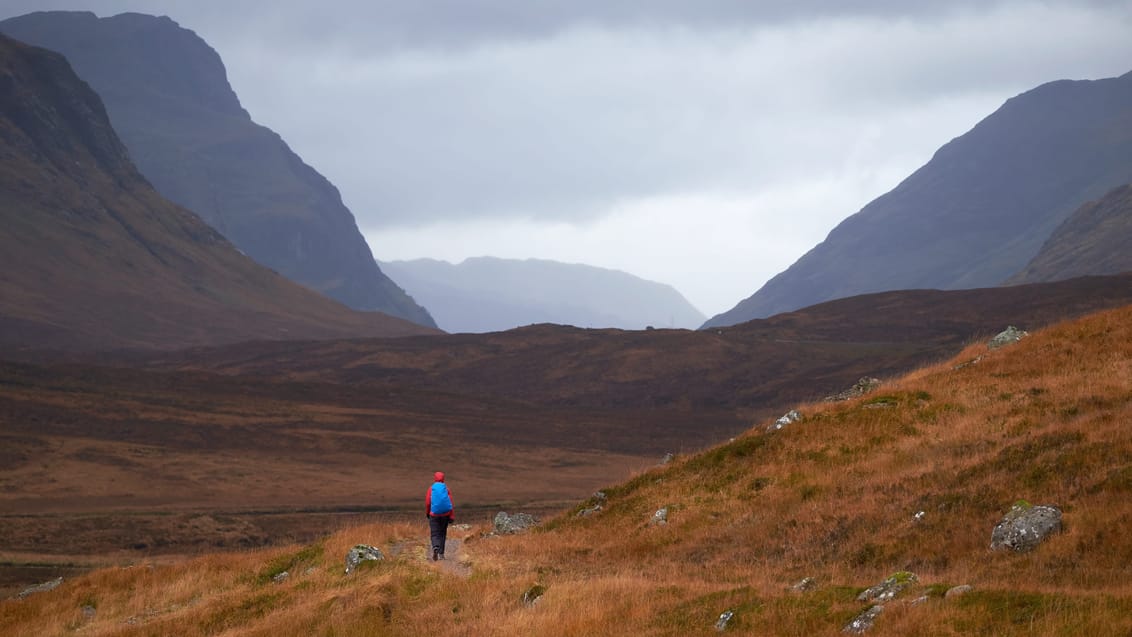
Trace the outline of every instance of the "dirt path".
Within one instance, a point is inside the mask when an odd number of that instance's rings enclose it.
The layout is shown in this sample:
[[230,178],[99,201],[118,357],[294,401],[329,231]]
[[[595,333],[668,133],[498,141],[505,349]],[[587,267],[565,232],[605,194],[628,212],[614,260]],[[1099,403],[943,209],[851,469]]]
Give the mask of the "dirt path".
[[434,564],[443,572],[463,578],[470,577],[472,570],[465,561],[466,557],[463,552],[463,540],[456,538],[449,538],[446,543],[446,559],[438,561]]

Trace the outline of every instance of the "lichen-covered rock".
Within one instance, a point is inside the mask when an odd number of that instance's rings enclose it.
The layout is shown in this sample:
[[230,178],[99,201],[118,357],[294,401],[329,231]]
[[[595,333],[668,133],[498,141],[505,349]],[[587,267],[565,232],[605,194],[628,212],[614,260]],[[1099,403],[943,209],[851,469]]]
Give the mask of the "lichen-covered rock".
[[827,396],[822,400],[830,402],[843,401],[862,396],[872,391],[881,385],[881,381],[873,377],[861,377],[853,386],[848,389],[833,395]]
[[379,561],[384,560],[384,556],[380,550],[375,547],[359,544],[350,549],[347,554],[345,560],[346,565],[345,570],[346,574],[350,574],[354,572],[363,561]]
[[995,550],[1009,549],[1018,552],[1031,551],[1050,535],[1061,530],[1062,511],[1055,506],[1043,505],[1035,506],[1023,501],[1014,504],[992,531],[990,549]]
[[54,579],[40,584],[27,587],[17,594],[17,599],[23,599],[30,595],[50,591],[61,585],[63,581],[63,577],[58,577]]
[[1028,332],[1021,330],[1014,326],[1009,326],[1004,330],[991,339],[987,344],[988,349],[995,349],[1018,342],[1023,338],[1027,336]]
[[603,510],[603,506],[600,504],[596,504],[590,507],[585,507],[577,512],[576,517],[586,517],[597,513]]
[[729,609],[721,614],[715,624],[715,628],[717,632],[722,632],[726,629],[728,624],[734,616],[734,611]]
[[513,534],[522,532],[539,523],[536,517],[526,513],[517,513],[513,515],[500,511],[495,517],[493,523],[495,532],[499,534]]
[[284,582],[290,577],[290,573],[287,571],[283,571],[272,577],[272,581],[277,584],[280,584]]
[[890,576],[878,584],[870,587],[858,595],[857,600],[867,602],[877,601],[884,602],[892,600],[902,591],[919,580],[914,573],[903,571]]
[[818,586],[816,580],[812,577],[806,577],[801,580],[792,586],[792,590],[796,592],[806,592],[814,589]]
[[801,421],[803,417],[798,411],[792,409],[778,419],[768,427],[767,431],[776,431],[781,429],[790,424]]
[[668,507],[662,507],[655,512],[652,517],[650,523],[653,525],[667,525]]
[[861,634],[872,628],[877,618],[883,610],[883,605],[878,604],[870,607],[857,616],[844,627],[842,632],[853,634]]
[[946,599],[961,596],[971,591],[973,586],[964,584],[962,585],[955,586],[947,590],[944,596]]

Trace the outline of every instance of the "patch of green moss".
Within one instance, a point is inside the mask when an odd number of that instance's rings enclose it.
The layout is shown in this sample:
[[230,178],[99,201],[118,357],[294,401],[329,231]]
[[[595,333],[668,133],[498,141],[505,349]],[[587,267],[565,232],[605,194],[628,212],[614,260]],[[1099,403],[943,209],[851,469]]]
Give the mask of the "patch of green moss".
[[283,594],[278,592],[260,594],[234,605],[222,608],[214,612],[201,623],[201,631],[207,634],[217,634],[244,625],[261,618],[278,607],[280,602],[283,598]]
[[282,573],[291,571],[300,565],[313,565],[324,556],[324,548],[321,542],[304,547],[295,553],[281,555],[270,561],[256,576],[256,582],[261,585],[272,582],[273,578]]

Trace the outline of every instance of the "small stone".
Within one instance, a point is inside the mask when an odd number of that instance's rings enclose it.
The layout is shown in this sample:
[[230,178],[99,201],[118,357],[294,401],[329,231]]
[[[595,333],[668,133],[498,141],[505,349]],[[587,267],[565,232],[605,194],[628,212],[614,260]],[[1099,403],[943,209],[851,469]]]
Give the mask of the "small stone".
[[991,350],[1015,343],[1027,336],[1029,333],[1014,326],[1008,326],[1005,330],[1001,332],[994,337],[987,343],[987,347]]
[[602,504],[597,504],[591,507],[584,508],[575,515],[578,517],[586,517],[597,513],[603,510]]
[[363,561],[380,561],[385,559],[381,551],[375,547],[359,544],[349,550],[346,557],[346,564],[345,573],[350,574],[354,572]]
[[832,402],[843,401],[862,396],[874,390],[882,384],[879,379],[872,377],[862,377],[853,386],[848,389],[838,393],[824,397],[823,401]]
[[865,590],[857,597],[857,601],[870,602],[874,601],[885,602],[892,600],[903,590],[918,581],[917,575],[906,571],[893,574],[880,583]]
[[918,523],[923,521],[926,515],[925,511],[922,510],[913,515],[913,521]]
[[965,584],[961,585],[955,586],[947,590],[944,596],[946,598],[951,598],[963,595],[971,591],[973,586]]
[[89,605],[83,605],[80,610],[85,620],[90,620],[94,618],[96,614],[96,609],[94,606],[87,604]]
[[522,603],[527,607],[532,607],[544,594],[546,590],[546,587],[540,584],[535,584],[526,590],[521,597]]
[[767,431],[777,431],[790,424],[801,421],[803,417],[797,410],[791,410],[777,419],[773,424],[768,427]]
[[863,633],[869,629],[874,625],[877,618],[883,610],[883,605],[878,604],[868,608],[860,614],[844,627],[842,633],[859,634]]
[[814,589],[818,586],[816,580],[812,577],[806,577],[801,580],[792,586],[792,590],[799,592],[806,592]]
[[287,571],[283,571],[272,577],[272,581],[277,584],[280,584],[284,582],[290,577],[290,573]]
[[664,507],[657,510],[653,515],[651,521],[651,525],[666,525],[667,523],[668,507]]
[[661,460],[660,464],[665,465],[669,464],[675,459],[675,455],[672,453],[666,453]]
[[734,617],[734,610],[727,610],[721,614],[715,624],[715,628],[717,632],[723,632],[732,618]]

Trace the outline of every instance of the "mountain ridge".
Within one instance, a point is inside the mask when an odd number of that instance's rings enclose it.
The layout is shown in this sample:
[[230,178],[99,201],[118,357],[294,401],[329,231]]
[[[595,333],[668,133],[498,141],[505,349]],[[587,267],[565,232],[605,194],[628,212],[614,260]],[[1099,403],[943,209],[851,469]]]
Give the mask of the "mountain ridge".
[[507,259],[495,257],[473,257],[456,264],[434,259],[382,262],[383,268],[402,284],[409,293],[428,307],[440,326],[448,332],[485,332],[500,331],[530,324],[553,323],[596,328],[644,329],[649,326],[662,327],[695,328],[706,318],[671,286],[641,278],[622,271],[581,264],[570,264],[544,259]]
[[331,183],[294,153],[277,133],[253,121],[230,85],[220,55],[195,33],[168,18],[130,12],[101,19],[91,12],[36,12],[0,22],[0,30],[29,43],[60,51],[70,59],[77,73],[101,95],[113,125],[142,173],[166,197],[198,214],[252,258],[286,276],[359,310],[380,310],[434,328],[433,318],[380,270],[352,215]]
[[1063,80],[1047,83],[1011,98],[967,132],[939,148],[931,159],[896,186],[838,224],[822,242],[733,308],[708,320],[703,327],[738,323],[840,297],[890,289],[960,289],[996,285],[1025,266],[1057,226],[1086,200],[1098,198],[1115,186],[1132,180],[1132,107],[1132,72],[1119,77],[1099,80]]

